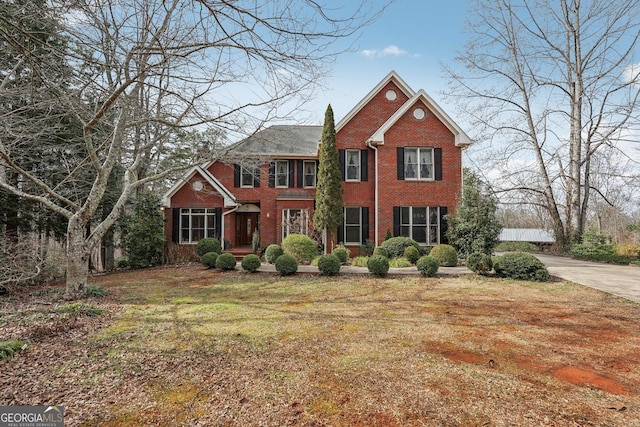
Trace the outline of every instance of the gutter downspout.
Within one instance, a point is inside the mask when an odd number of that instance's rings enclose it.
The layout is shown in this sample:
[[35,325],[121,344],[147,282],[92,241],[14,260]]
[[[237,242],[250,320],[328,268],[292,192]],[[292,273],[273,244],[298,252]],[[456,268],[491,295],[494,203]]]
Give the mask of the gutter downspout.
[[221,229],[222,227],[221,234],[221,241],[223,249],[224,251],[224,246],[225,232],[224,234],[225,226],[225,217],[230,214],[238,210],[241,205],[238,205],[233,208],[227,211],[222,213],[222,219],[221,223],[222,223]]
[[375,179],[374,202],[374,207],[375,211],[374,216],[374,224],[375,232],[374,239],[376,248],[379,244],[379,234],[378,230],[379,226],[379,172],[378,174],[379,169],[378,152],[377,146],[373,145],[370,140],[366,142],[366,146],[374,150],[375,164]]

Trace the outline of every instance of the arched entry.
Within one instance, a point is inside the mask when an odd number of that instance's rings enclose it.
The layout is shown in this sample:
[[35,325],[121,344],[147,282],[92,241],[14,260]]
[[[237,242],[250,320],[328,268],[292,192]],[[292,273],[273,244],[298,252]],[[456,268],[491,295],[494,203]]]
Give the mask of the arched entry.
[[251,246],[253,235],[255,231],[259,230],[260,207],[255,204],[243,204],[236,212],[236,246]]

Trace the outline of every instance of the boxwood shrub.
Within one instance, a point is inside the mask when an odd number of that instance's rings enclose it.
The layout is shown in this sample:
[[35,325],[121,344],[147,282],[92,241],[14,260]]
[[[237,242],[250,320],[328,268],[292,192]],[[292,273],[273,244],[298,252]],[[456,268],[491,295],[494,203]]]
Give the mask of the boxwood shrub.
[[520,252],[512,252],[499,256],[493,258],[493,268],[498,276],[520,280],[543,281],[547,281],[549,277],[548,271],[542,262],[532,255],[528,253]]
[[295,234],[295,233],[287,236],[283,241],[281,245],[284,253],[294,257],[299,262],[311,262],[318,254],[318,247],[317,243],[307,236],[302,234]]
[[415,246],[409,246],[405,248],[404,253],[404,258],[405,258],[410,261],[412,265],[416,263],[420,257],[421,256],[420,252],[419,248],[418,250]]
[[201,256],[201,263],[207,267],[208,268],[215,268],[216,266],[216,262],[218,255],[218,253],[214,252],[207,252]]
[[215,264],[216,268],[221,269],[219,270],[227,271],[235,269],[236,265],[236,260],[234,256],[230,253],[221,253],[217,258]]
[[274,264],[277,258],[283,254],[284,252],[279,244],[271,244],[266,248],[264,256],[265,256],[265,260],[270,264]]
[[292,275],[296,273],[298,268],[298,262],[292,255],[284,254],[276,259],[275,264],[276,271],[283,276]]
[[373,255],[379,255],[389,258],[389,254],[388,251],[384,248],[380,246],[374,248]]
[[338,245],[333,249],[332,254],[336,256],[339,260],[341,264],[345,264],[349,258],[350,252],[344,245]]
[[317,264],[319,271],[322,275],[328,276],[332,276],[338,274],[340,270],[341,261],[334,253],[320,256],[318,260]]
[[434,257],[429,255],[425,255],[418,259],[416,263],[417,268],[423,276],[433,277],[437,272],[439,268],[439,261]]
[[256,272],[261,265],[261,263],[260,259],[257,255],[253,254],[249,254],[242,258],[241,265],[244,270],[249,272],[252,273]]
[[214,238],[205,238],[198,241],[196,245],[196,254],[201,257],[205,254],[209,252],[214,252],[218,254],[222,253],[222,248],[221,244],[219,240]]
[[409,246],[414,246],[420,253],[420,246],[418,242],[408,237],[393,237],[381,243],[381,247],[387,251],[389,258],[394,258],[403,257],[405,249]]
[[453,246],[445,244],[439,244],[431,249],[429,255],[433,257],[438,260],[440,266],[451,267],[456,266],[458,262],[457,251]]
[[381,255],[374,255],[368,258],[367,267],[370,273],[374,275],[383,277],[387,275],[389,268],[389,259]]
[[466,259],[466,267],[477,274],[485,274],[489,272],[493,269],[493,263],[491,257],[488,255],[480,252],[476,252],[469,255]]

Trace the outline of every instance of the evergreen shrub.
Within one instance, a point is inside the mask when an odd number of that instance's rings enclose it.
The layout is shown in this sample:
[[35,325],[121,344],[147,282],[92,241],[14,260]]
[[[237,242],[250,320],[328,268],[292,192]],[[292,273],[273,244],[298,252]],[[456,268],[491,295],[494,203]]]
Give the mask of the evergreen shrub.
[[266,248],[264,256],[265,256],[265,260],[270,264],[274,264],[276,260],[279,256],[283,255],[284,252],[281,247],[277,244],[271,244]]
[[387,275],[389,268],[389,259],[381,255],[374,255],[369,258],[367,263],[367,267],[370,273],[374,275],[383,277]]
[[420,257],[421,255],[421,251],[414,246],[409,246],[405,248],[404,253],[404,258],[405,258],[410,261],[412,265],[416,263]]
[[500,277],[504,277],[519,280],[524,280],[539,281],[543,282],[548,280],[549,274],[543,263],[534,256],[528,253],[520,252],[511,252],[500,256],[494,257],[493,262],[493,267],[496,273]]
[[215,268],[216,266],[216,262],[218,255],[218,253],[214,252],[207,252],[201,256],[201,263],[207,267],[208,268]]
[[308,236],[301,234],[289,234],[283,241],[281,245],[284,253],[294,257],[298,263],[303,262],[311,262],[318,254],[318,248],[317,243]]
[[338,274],[340,270],[341,262],[339,258],[334,254],[327,254],[319,257],[318,262],[318,268],[321,274],[327,276],[332,276]]
[[332,254],[336,256],[339,260],[341,264],[345,264],[349,258],[350,251],[343,245],[338,245],[333,249]]
[[457,252],[453,246],[445,244],[441,244],[432,248],[429,255],[433,257],[438,260],[440,266],[448,267],[452,267],[457,265],[458,261]]
[[408,237],[392,237],[392,238],[385,240],[381,245],[382,248],[386,250],[389,258],[394,258],[403,257],[405,249],[410,246],[414,246],[420,252],[420,247],[419,243],[412,239]]
[[416,263],[417,268],[423,276],[433,277],[437,272],[439,268],[439,261],[434,257],[429,255],[425,255],[418,259]]
[[197,255],[201,257],[205,254],[209,252],[214,252],[218,254],[222,253],[222,248],[221,244],[219,240],[214,238],[205,238],[198,241],[196,245],[196,251]]
[[535,253],[539,252],[538,247],[534,244],[529,242],[515,241],[505,241],[499,243],[495,248],[495,252],[526,252]]
[[261,265],[261,263],[260,259],[257,255],[253,254],[249,254],[244,257],[243,258],[241,262],[241,266],[244,270],[249,272],[252,273],[256,272]]
[[380,246],[374,248],[373,255],[378,255],[386,257],[384,258],[389,258],[389,254],[387,250],[384,248]]
[[235,269],[237,263],[235,257],[230,253],[221,253],[217,258],[215,264],[216,268],[225,271],[229,271]]
[[298,268],[298,262],[292,255],[284,254],[276,259],[275,264],[276,271],[283,276],[292,275],[296,273]]
[[493,269],[493,263],[491,257],[488,255],[480,252],[476,252],[469,255],[466,260],[466,267],[477,274],[485,274]]

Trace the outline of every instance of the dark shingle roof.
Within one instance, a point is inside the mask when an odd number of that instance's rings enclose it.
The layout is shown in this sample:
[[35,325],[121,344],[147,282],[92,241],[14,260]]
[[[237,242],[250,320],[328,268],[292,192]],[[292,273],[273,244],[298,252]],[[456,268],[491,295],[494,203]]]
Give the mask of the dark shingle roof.
[[321,140],[322,132],[322,126],[300,125],[275,125],[258,132],[234,145],[229,152],[230,156],[257,157],[261,156],[270,157],[318,157],[318,147]]

